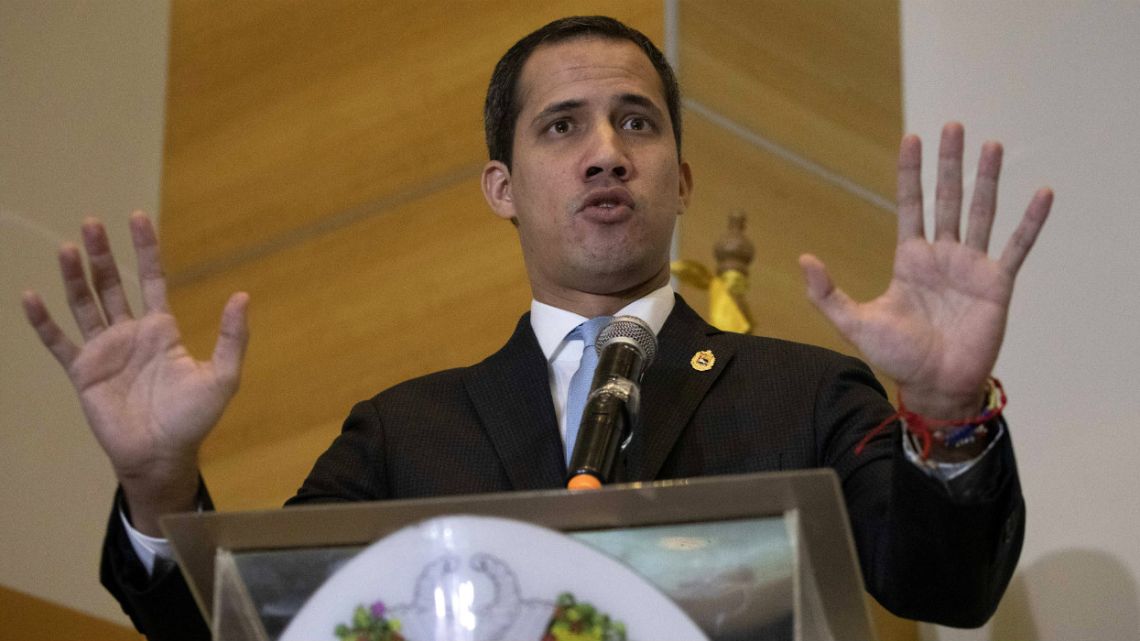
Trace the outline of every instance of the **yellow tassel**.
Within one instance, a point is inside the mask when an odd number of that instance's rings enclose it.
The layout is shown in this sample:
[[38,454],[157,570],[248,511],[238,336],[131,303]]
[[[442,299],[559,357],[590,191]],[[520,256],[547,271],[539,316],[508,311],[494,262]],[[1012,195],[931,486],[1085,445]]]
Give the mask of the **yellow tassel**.
[[738,301],[747,289],[747,276],[736,270],[728,270],[712,279],[709,286],[710,312],[710,323],[722,330],[740,333],[749,333],[751,329],[751,323]]
[[707,290],[712,276],[708,269],[702,264],[698,262],[689,260],[677,260],[672,262],[670,266],[671,272],[676,277],[682,282],[702,290]]
[[705,266],[694,261],[679,260],[671,262],[671,272],[684,283],[709,292],[709,320],[712,325],[725,331],[740,333],[749,333],[752,328],[748,314],[738,301],[742,300],[748,288],[748,280],[746,275],[737,270],[728,270],[713,277]]

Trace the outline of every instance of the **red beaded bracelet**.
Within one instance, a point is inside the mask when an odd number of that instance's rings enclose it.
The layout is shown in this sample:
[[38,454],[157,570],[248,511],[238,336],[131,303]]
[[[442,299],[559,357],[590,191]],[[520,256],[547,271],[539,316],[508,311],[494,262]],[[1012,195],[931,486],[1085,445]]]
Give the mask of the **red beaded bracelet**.
[[920,456],[924,461],[929,457],[933,441],[939,440],[949,447],[959,447],[972,442],[977,437],[986,434],[986,424],[1001,415],[1007,403],[1007,397],[1001,382],[993,376],[987,380],[987,401],[986,408],[981,414],[971,418],[959,420],[945,420],[928,418],[907,409],[900,391],[898,411],[888,417],[864,436],[855,448],[855,453],[860,455],[870,440],[896,420],[902,421],[902,427],[922,444]]

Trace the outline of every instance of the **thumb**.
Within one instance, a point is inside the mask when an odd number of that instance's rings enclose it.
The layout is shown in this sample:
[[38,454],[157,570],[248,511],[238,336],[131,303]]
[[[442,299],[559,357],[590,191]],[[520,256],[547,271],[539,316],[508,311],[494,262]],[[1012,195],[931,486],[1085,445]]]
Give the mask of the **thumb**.
[[808,298],[848,341],[856,320],[857,304],[845,293],[834,285],[823,262],[813,255],[805,254],[800,256],[798,261],[806,281]]
[[220,331],[212,357],[212,363],[220,379],[231,385],[236,386],[240,378],[241,367],[249,336],[247,320],[247,310],[250,296],[244,292],[239,292],[232,295],[227,302],[222,314]]

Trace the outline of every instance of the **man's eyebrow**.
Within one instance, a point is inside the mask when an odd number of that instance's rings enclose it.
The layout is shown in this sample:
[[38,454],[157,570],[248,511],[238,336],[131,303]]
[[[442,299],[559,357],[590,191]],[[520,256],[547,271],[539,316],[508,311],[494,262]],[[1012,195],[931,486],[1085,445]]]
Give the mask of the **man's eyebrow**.
[[660,109],[657,104],[653,102],[650,98],[641,94],[625,93],[617,97],[617,103],[625,105],[632,105],[641,107],[651,111],[655,114],[661,114]]
[[535,116],[532,122],[536,122],[544,119],[554,114],[562,113],[574,110],[580,108],[585,104],[584,101],[577,99],[570,99],[550,104],[546,107]]
[[[585,101],[578,99],[569,99],[550,104],[543,109],[533,118],[532,122],[539,122],[553,115],[569,112],[585,106]],[[637,106],[650,111],[657,116],[661,115],[661,109],[655,102],[645,95],[634,93],[624,93],[614,97],[615,104]]]

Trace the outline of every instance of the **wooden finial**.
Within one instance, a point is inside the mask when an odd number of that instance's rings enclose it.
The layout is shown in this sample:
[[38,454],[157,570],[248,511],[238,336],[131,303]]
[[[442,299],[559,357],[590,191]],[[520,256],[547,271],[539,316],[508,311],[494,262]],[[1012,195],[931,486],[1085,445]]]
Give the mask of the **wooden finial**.
[[753,244],[744,233],[746,218],[745,212],[737,211],[730,214],[728,218],[728,229],[718,240],[714,246],[714,253],[717,263],[717,273],[721,274],[729,270],[735,270],[747,276],[748,268],[754,257],[755,251]]

